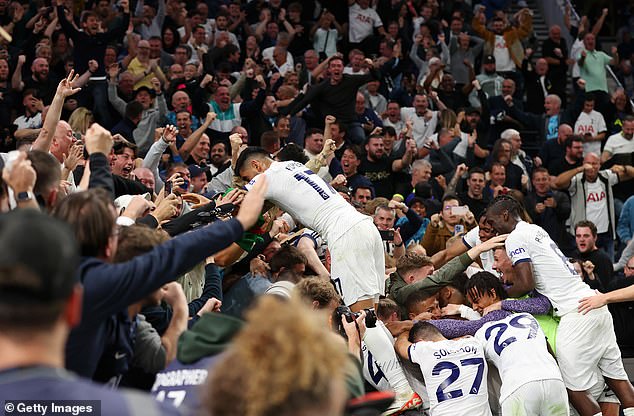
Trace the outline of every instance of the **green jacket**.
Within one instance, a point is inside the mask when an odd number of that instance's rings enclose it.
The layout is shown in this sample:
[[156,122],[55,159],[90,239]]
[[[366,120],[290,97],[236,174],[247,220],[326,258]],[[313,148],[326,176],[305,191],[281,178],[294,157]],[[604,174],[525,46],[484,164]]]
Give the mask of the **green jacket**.
[[[178,346],[177,359],[184,364],[192,364],[205,357],[217,355],[225,351],[229,346],[235,336],[243,327],[245,321],[220,313],[204,313],[190,330],[183,332],[178,340]],[[362,366],[358,358],[348,353],[348,360],[345,365],[345,373],[347,389],[351,398],[362,396],[365,392],[363,383]]]
[[243,321],[228,315],[217,313],[204,313],[198,320],[189,330],[182,333],[178,340],[177,359],[184,364],[194,363],[204,357],[216,355],[224,351],[228,346],[234,337],[240,330],[244,324]]
[[434,273],[426,278],[408,285],[401,277],[396,274],[391,275],[386,282],[386,287],[390,287],[388,295],[398,304],[403,307],[408,296],[412,293],[420,290],[430,294],[434,294],[442,287],[449,285],[453,280],[455,276],[465,271],[473,261],[466,252],[456,258],[455,257]]

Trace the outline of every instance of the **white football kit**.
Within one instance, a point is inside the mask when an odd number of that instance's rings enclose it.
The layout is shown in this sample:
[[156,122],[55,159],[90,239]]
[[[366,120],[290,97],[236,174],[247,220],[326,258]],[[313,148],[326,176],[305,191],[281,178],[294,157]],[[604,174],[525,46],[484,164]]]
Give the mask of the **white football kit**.
[[410,346],[409,351],[410,360],[420,366],[430,399],[430,416],[490,416],[491,412],[488,401],[487,380],[488,371],[482,344],[475,338],[469,337],[459,339],[434,342],[418,342]]
[[536,290],[548,298],[553,306],[554,314],[560,318],[556,342],[558,364],[566,387],[574,391],[588,390],[599,381],[596,376],[597,365],[604,376],[620,380],[629,380],[622,364],[620,351],[616,342],[611,314],[605,306],[582,315],[577,312],[579,299],[596,294],[589,286],[583,282],[570,263],[544,229],[536,225],[520,221],[505,242],[507,253],[514,266],[522,262],[531,262]]
[[[291,161],[287,162],[275,162],[263,173],[268,179],[268,186],[265,198],[274,203],[302,224],[318,232],[327,242],[331,255],[331,276],[346,305],[351,305],[359,300],[375,298],[384,293],[385,275],[385,264],[382,241],[379,233],[371,218],[358,212],[349,204],[326,182],[301,163]],[[247,190],[256,183],[261,175],[256,176],[247,186]]]
[[372,354],[369,350],[366,344],[362,341],[361,348],[363,359],[363,373],[364,379],[378,391],[385,391],[390,390],[390,385],[385,375],[377,363]]
[[[463,243],[470,249],[482,243],[479,236],[479,226],[476,227],[467,232],[462,238]],[[495,276],[498,273],[493,269],[494,259],[494,254],[493,250],[489,250],[480,254],[480,259],[482,264],[483,270],[493,273]]]
[[499,400],[502,408],[502,415],[522,414],[514,411],[520,402],[526,414],[542,414],[568,416],[568,398],[558,365],[547,349],[546,338],[538,323],[529,313],[512,314],[501,320],[486,323],[474,335],[484,345],[485,357],[497,367],[502,381]]

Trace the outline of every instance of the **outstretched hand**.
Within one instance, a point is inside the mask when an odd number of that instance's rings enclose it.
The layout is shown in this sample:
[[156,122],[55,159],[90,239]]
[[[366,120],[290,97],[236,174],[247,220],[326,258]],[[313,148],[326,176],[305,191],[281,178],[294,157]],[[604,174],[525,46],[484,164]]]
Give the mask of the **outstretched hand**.
[[604,294],[599,293],[596,295],[584,298],[579,301],[578,310],[581,314],[585,314],[589,312],[594,309],[597,309],[607,304],[607,301]]
[[75,94],[81,90],[81,88],[74,88],[73,86],[79,78],[79,75],[74,73],[74,70],[71,70],[66,78],[62,79],[58,85],[57,89],[56,94],[64,98],[71,96]]

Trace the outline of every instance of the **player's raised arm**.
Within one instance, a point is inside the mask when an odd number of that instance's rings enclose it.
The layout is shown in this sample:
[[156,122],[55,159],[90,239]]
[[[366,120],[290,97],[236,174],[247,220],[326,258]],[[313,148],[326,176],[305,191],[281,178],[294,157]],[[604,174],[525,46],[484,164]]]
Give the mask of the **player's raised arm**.
[[509,234],[503,234],[492,238],[468,250],[467,253],[472,260],[474,261],[478,259],[480,254],[497,248],[504,247],[504,243]]

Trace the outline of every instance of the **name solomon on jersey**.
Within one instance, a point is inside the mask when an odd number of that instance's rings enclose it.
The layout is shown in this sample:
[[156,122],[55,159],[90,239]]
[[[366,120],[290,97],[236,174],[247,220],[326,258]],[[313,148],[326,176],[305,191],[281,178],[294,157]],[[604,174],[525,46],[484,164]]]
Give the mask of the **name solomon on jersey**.
[[453,355],[463,353],[471,353],[474,355],[478,355],[478,348],[473,345],[466,345],[456,349],[444,349],[444,348],[434,352],[433,354],[436,359],[441,359]]

